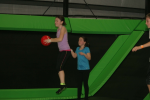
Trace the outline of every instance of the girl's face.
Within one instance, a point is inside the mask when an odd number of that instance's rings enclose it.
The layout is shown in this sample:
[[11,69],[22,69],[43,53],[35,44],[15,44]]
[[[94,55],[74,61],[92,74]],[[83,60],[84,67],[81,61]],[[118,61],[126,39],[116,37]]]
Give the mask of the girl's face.
[[146,24],[149,29],[150,27],[150,18],[148,16],[146,19]]
[[85,42],[86,43],[82,37],[80,37],[78,42],[79,46],[85,46]]
[[55,18],[55,26],[58,27],[63,24],[63,20],[62,22],[59,18]]

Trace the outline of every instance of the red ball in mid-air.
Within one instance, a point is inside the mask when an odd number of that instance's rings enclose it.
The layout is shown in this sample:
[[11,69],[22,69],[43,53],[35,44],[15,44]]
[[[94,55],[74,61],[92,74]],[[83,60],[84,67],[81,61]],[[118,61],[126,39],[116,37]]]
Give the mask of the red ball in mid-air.
[[46,35],[45,35],[41,38],[41,41],[42,45],[47,46],[51,44],[49,43],[47,43],[43,41],[47,39],[51,39],[50,36]]

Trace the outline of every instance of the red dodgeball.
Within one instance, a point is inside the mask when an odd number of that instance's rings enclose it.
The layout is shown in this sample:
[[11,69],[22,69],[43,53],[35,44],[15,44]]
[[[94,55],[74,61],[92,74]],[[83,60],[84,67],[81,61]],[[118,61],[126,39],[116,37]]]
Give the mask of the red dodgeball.
[[49,44],[51,43],[47,43],[43,41],[47,39],[52,39],[49,37],[51,36],[45,35],[41,38],[41,44],[45,46],[51,45]]

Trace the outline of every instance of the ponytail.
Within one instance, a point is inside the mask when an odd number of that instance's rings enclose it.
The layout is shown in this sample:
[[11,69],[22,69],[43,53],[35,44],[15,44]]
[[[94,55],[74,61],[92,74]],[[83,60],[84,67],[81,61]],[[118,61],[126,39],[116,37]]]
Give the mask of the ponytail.
[[88,47],[90,47],[90,44],[86,42],[85,46]]
[[55,17],[58,18],[62,21],[63,21],[63,24],[61,25],[66,25],[65,19],[64,16],[60,15]]

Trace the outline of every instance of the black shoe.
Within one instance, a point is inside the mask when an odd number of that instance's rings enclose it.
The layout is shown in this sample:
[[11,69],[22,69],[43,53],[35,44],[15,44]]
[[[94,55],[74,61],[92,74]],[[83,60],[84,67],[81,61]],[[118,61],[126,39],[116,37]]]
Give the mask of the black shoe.
[[62,93],[62,91],[63,91],[67,88],[66,85],[62,85],[60,89],[55,93],[58,94]]

